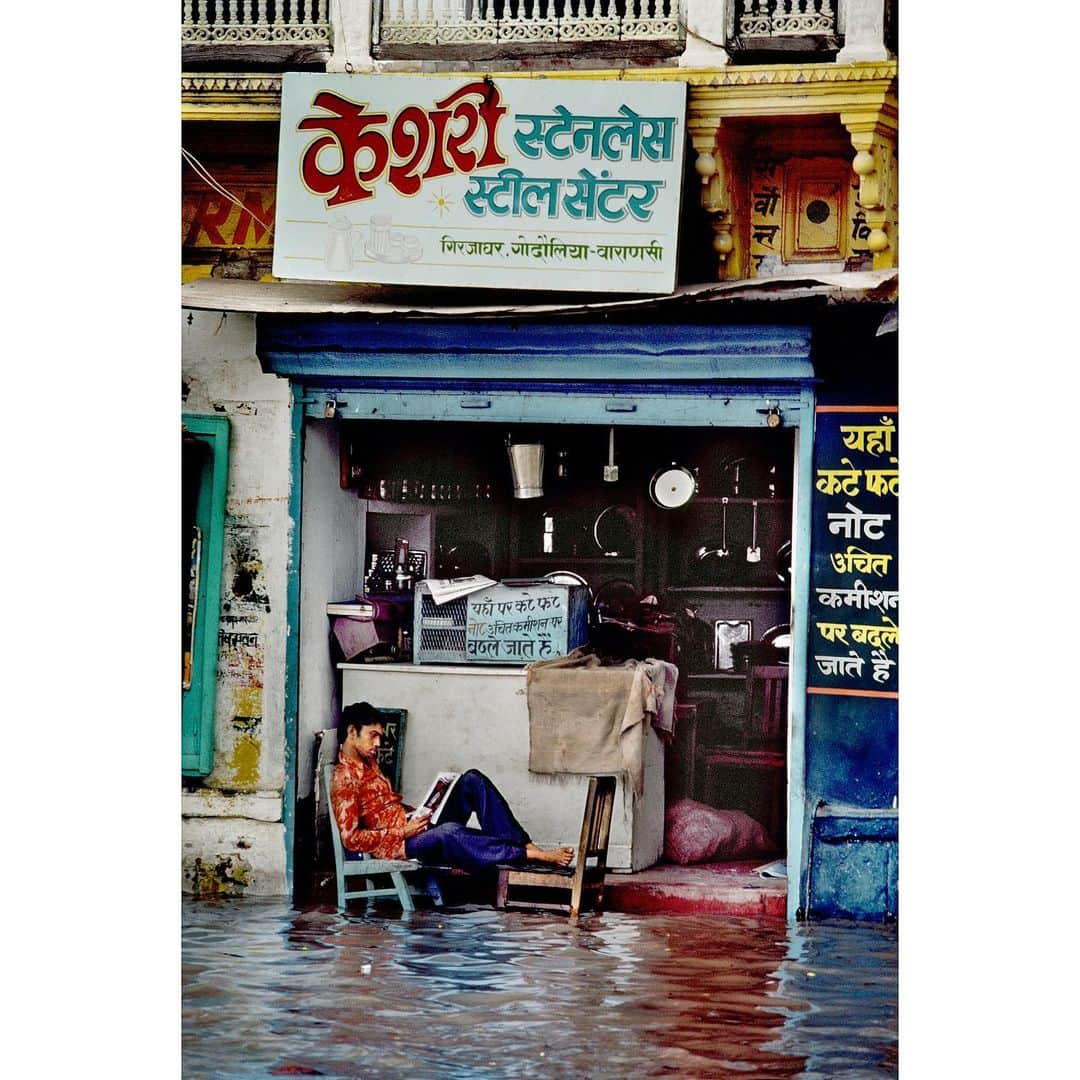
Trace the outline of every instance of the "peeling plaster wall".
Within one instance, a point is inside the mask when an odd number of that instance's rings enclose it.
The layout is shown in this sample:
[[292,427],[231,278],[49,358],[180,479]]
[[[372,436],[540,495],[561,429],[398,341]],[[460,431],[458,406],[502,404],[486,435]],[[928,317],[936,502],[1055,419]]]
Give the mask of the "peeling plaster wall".
[[230,454],[219,631],[214,766],[198,791],[183,796],[183,888],[204,895],[282,895],[286,894],[284,836],[281,813],[285,755],[284,718],[287,623],[286,599],[289,532],[290,392],[287,380],[263,373],[255,354],[255,323],[253,315],[188,310],[182,313],[182,411],[230,418]]
[[327,602],[349,600],[363,588],[362,544],[360,533],[362,525],[361,502],[355,491],[342,491],[339,482],[339,427],[329,421],[309,421],[305,429],[301,558],[298,797],[310,795],[313,790],[314,732],[336,725],[340,711],[340,679],[330,656],[328,622],[325,609]]
[[285,892],[285,857],[284,828],[281,823],[262,823],[241,817],[185,818],[183,828],[182,891],[202,897],[282,896]]

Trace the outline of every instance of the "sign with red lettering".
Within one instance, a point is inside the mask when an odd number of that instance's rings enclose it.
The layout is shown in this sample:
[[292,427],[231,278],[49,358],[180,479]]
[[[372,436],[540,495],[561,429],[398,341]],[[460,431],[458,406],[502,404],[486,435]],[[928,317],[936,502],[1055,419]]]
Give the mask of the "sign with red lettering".
[[287,73],[283,78],[273,272],[280,278],[561,290],[662,293],[673,291],[684,144],[686,87],[682,82],[578,81],[444,77],[429,78]]
[[275,209],[275,182],[272,170],[262,169],[256,174],[251,170],[230,169],[215,162],[213,172],[218,181],[237,198],[240,205],[214,189],[192,173],[185,173],[182,195],[182,243],[185,248],[270,248],[273,242],[272,226]]

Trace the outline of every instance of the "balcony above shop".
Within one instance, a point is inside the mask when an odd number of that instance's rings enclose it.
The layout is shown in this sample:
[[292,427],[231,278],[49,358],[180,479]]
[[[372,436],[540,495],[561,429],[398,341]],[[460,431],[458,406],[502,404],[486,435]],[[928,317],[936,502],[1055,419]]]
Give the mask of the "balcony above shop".
[[798,54],[830,53],[838,51],[842,43],[839,31],[838,11],[839,0],[733,0],[734,27],[728,48],[731,53]]
[[182,62],[185,69],[226,66],[230,68],[324,67],[332,54],[329,8],[332,0],[182,0]]
[[460,59],[498,62],[537,58],[540,66],[577,59],[605,59],[610,66],[622,61],[643,63],[681,54],[686,39],[682,0],[383,0],[373,33],[372,54],[377,59]]
[[271,72],[293,69],[364,72],[493,70],[552,71],[676,67],[705,70],[731,65],[882,62],[896,54],[896,0],[182,0],[182,63],[187,72]]

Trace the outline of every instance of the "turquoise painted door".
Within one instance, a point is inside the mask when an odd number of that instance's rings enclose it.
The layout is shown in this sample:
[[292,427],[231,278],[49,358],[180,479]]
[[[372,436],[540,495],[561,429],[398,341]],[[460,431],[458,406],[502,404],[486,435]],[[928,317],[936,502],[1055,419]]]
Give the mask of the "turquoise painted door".
[[181,599],[182,775],[207,776],[213,767],[217,653],[228,458],[229,425],[226,417],[182,416],[182,480]]

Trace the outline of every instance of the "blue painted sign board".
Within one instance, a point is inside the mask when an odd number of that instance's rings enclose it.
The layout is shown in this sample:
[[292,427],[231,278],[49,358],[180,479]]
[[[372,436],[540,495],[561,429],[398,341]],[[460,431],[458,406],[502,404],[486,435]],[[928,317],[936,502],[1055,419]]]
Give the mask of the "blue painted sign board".
[[895,695],[897,688],[899,631],[898,552],[898,419],[896,407],[818,406],[815,444],[808,688],[872,696]]

